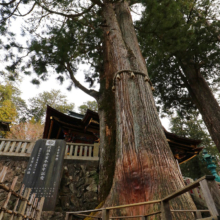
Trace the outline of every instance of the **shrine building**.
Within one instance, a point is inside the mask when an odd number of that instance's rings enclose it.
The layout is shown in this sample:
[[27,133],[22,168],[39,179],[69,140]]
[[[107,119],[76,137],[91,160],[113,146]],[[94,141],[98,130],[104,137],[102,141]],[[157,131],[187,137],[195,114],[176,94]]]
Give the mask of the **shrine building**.
[[[99,117],[97,113],[88,109],[85,115],[84,115],[70,111],[67,115],[56,110],[49,106],[47,106],[45,126],[43,136],[44,139],[63,139],[69,143],[93,144],[99,142]],[[169,132],[164,129],[167,140],[175,158],[180,164],[185,162],[191,159],[200,153],[203,148],[197,146],[202,142],[199,140],[195,140],[187,138],[180,137],[174,134]],[[66,153],[70,156],[73,156],[75,152],[69,148],[68,148]],[[82,153],[82,157],[84,153],[84,149]]]

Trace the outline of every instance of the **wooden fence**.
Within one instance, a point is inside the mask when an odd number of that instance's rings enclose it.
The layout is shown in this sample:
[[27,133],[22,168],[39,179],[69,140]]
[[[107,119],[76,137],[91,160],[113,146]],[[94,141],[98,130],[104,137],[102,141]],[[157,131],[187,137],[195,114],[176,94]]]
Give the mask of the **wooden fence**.
[[25,157],[30,156],[31,153],[33,149],[35,142],[30,141],[26,140],[16,140],[4,139],[0,139],[0,153],[1,155],[10,156],[14,156]]
[[[98,143],[92,144],[70,143],[66,143],[65,155],[64,159],[69,160],[89,160],[98,161],[99,159],[98,153],[99,151],[99,145]],[[0,156],[7,156],[26,157],[30,157],[30,155],[33,149],[35,142],[24,140],[16,140],[4,139],[0,139]]]
[[97,143],[93,144],[89,144],[73,143],[66,143],[66,147],[64,160],[65,159],[69,159],[84,160],[94,160],[98,161],[99,159],[98,152],[99,154],[99,144]]
[[[34,193],[30,196],[31,191],[30,187],[25,189],[25,186],[23,185],[18,193],[14,191],[18,177],[17,176],[14,178],[10,187],[3,183],[6,175],[7,173],[7,167],[3,167],[3,168],[0,174],[0,189],[4,191],[7,195],[3,205],[1,206],[0,207],[0,220],[5,219],[6,214],[10,215],[10,220],[21,220],[25,219],[34,220],[40,220],[41,215],[44,202],[44,198],[38,199]],[[14,201],[14,206],[13,210],[11,210],[7,208],[9,204],[12,194],[16,199],[15,203]]]
[[[142,220],[148,220],[150,216],[155,215],[161,215],[161,220],[172,220],[172,212],[189,212],[194,213],[195,218],[193,219],[200,220],[215,220],[220,219],[220,193],[219,188],[215,181],[215,176],[205,176],[177,191],[160,200],[149,201],[145,202],[130,204],[112,207],[108,207],[99,209],[90,210],[74,212],[66,212],[66,220],[71,220],[73,216],[84,216],[84,217],[88,216],[92,218],[103,219],[101,220],[118,219],[122,218],[124,219],[135,218],[139,218]],[[203,193],[204,198],[208,207],[208,210],[171,210],[170,208],[169,201],[197,187],[200,186]],[[158,203],[162,205],[160,205],[160,210],[156,212],[151,213],[147,215],[131,216],[110,216],[110,210],[119,209],[137,206],[153,204]],[[101,217],[89,215],[83,213],[90,213],[90,212],[94,213],[95,212],[102,212]],[[206,218],[202,218],[201,212],[210,212],[210,217]]]
[[[197,199],[201,199],[201,200],[205,201],[202,190],[200,186],[197,187],[189,191],[190,195],[191,195],[197,198]],[[184,181],[186,185],[188,185],[194,182],[194,180],[190,178],[184,178]],[[220,183],[218,182],[215,183],[217,184],[219,189],[220,189]]]

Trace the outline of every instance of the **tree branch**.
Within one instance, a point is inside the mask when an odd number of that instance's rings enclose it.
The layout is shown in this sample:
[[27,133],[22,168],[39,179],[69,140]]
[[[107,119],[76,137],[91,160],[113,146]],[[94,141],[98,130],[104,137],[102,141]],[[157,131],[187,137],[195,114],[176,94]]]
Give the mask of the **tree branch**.
[[36,5],[36,3],[34,3],[32,7],[26,14],[22,14],[19,12],[21,14],[15,14],[13,15],[23,17],[31,13]]
[[17,4],[15,8],[11,14],[6,18],[2,19],[5,20],[7,20],[12,16],[14,15],[15,11],[17,11],[18,7],[21,2],[21,0],[17,3]]
[[80,16],[88,12],[93,8],[95,4],[93,4],[88,8],[82,12],[77,14],[70,14],[70,15],[59,12],[58,12],[51,10],[44,6],[39,3],[38,2],[39,6],[40,6],[45,10],[48,12],[50,12],[50,13],[59,15],[70,18],[75,18]]
[[98,93],[97,91],[88,89],[81,84],[75,77],[71,68],[71,66],[69,62],[68,61],[66,66],[65,66],[68,71],[70,75],[71,80],[72,80],[75,85],[76,86],[80,89],[87,94],[91,96],[97,100],[99,95],[99,91]]
[[13,0],[8,3],[0,3],[0,5],[7,6],[15,2],[17,0]]

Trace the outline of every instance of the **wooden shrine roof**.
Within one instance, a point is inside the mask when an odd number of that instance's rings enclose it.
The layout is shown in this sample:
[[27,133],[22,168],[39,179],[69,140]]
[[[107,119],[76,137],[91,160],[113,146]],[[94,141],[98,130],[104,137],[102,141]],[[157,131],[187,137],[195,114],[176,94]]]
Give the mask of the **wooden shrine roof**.
[[[99,135],[99,117],[97,113],[88,109],[85,115],[84,115],[70,111],[68,115],[60,112],[56,110],[49,106],[47,106],[46,118],[44,131],[43,138],[54,139],[61,139],[68,138],[64,131],[70,131],[75,137],[79,143],[87,143],[96,141],[99,139],[97,135]],[[197,147],[201,142],[200,140],[196,140],[187,138],[180,137],[174,134],[169,132],[164,129],[165,134],[171,149],[175,158],[177,159],[179,163],[183,163],[191,159],[200,153],[203,148]]]

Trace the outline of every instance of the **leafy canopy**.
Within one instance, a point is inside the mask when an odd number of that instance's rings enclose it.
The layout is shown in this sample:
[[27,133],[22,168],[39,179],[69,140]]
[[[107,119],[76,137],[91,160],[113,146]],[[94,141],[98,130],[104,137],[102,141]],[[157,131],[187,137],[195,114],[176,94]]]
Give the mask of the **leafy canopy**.
[[[12,80],[10,75],[4,73],[1,80],[0,91],[0,120],[4,121],[11,122],[18,124],[20,122],[43,122],[46,112],[47,104],[61,112],[65,113],[69,110],[74,110],[74,103],[69,103],[66,96],[62,94],[60,90],[56,90],[54,89],[48,92],[43,92],[34,97],[29,99],[27,103],[21,97],[21,92],[18,87],[19,83],[16,83]],[[21,82],[21,79],[17,79],[17,82]]]
[[20,106],[18,101],[22,101],[19,96],[18,98],[19,92],[19,91],[16,87],[12,86],[9,82],[5,82],[7,83],[0,85],[0,120],[3,121],[10,122],[14,122],[17,116],[18,112],[16,108],[18,106]]
[[62,91],[53,89],[49,92],[43,92],[38,94],[38,96],[28,99],[30,107],[29,108],[29,117],[34,117],[34,120],[37,122],[41,121],[42,122],[44,121],[46,113],[47,105],[51,106],[52,107],[61,112],[66,113],[69,111],[67,110],[73,110],[75,105],[73,104],[75,103],[69,103],[66,97],[66,95],[61,94],[61,92]]
[[[12,65],[8,65],[7,69],[13,71],[17,69],[21,72],[28,74],[35,72],[37,77],[31,81],[36,84],[40,84],[40,80],[47,80],[50,75],[55,73],[57,78],[61,83],[66,79],[70,80],[70,90],[73,84],[78,87],[88,94],[96,98],[98,97],[97,93],[82,86],[77,80],[75,76],[79,63],[86,63],[90,65],[90,70],[84,74],[91,87],[95,82],[99,82],[99,78],[103,72],[103,39],[102,28],[105,24],[102,18],[102,5],[103,1],[99,0],[84,1],[74,0],[73,1],[63,0],[55,1],[13,0],[9,3],[4,1],[0,4],[1,34],[7,37],[7,44],[2,44],[2,48],[6,51],[5,61],[11,61]],[[219,39],[220,22],[218,19],[218,4],[215,5],[216,1],[210,0],[201,0],[197,1],[185,0],[180,0],[176,1],[170,0],[130,0],[131,7],[137,2],[143,7],[142,16],[135,24],[143,54],[146,59],[151,79],[156,89],[154,93],[158,104],[162,107],[161,111],[171,113],[175,108],[185,116],[190,108],[196,108],[187,90],[187,79],[182,69],[182,65],[189,65],[203,74],[208,83],[212,86],[219,82]],[[28,40],[26,45],[16,42],[14,34],[8,30],[9,18],[16,18],[21,16],[25,21],[22,31],[22,35]],[[20,53],[15,53],[15,48]]]
[[84,102],[83,105],[79,106],[78,110],[79,110],[81,114],[85,114],[87,110],[88,109],[89,109],[95,112],[98,112],[98,105],[96,101],[86,101],[88,102]]
[[186,115],[190,109],[196,109],[193,101],[188,92],[188,81],[184,72],[183,67],[188,66],[198,73],[202,74],[212,88],[218,88],[220,80],[219,74],[220,46],[220,31],[219,9],[219,5],[217,1],[211,1],[207,0],[203,1],[179,0],[178,1],[166,0],[160,1],[151,0],[142,2],[145,8],[142,14],[142,18],[136,22],[137,31],[143,54],[146,59],[150,76],[155,87],[156,88],[154,94],[159,105],[162,106],[162,112],[171,113],[175,110],[179,111],[182,115]]
[[[32,83],[39,84],[41,80],[47,80],[51,72],[55,71],[57,75],[56,78],[62,83],[64,79],[71,79],[70,90],[74,82],[77,86],[77,81],[74,76],[79,62],[83,63],[85,62],[91,66],[89,73],[85,73],[86,80],[92,85],[96,81],[101,69],[100,65],[102,61],[101,57],[102,53],[102,43],[101,39],[102,31],[100,27],[102,20],[100,14],[100,9],[99,4],[93,3],[100,1],[68,1],[64,0],[58,1],[37,1],[31,0],[19,1],[13,0],[12,3],[2,3],[0,9],[1,13],[0,18],[3,25],[1,34],[7,36],[7,44],[1,46],[6,52],[5,61],[11,60],[12,64],[7,66],[7,70],[13,71],[16,69],[26,74],[36,73],[37,77],[32,80]],[[22,16],[24,17],[25,22],[22,30],[22,34],[26,39],[31,36],[26,45],[16,42],[14,36],[6,27],[10,17],[16,18]],[[17,49],[20,54],[15,54],[13,49]],[[26,5],[26,11],[21,9]]]

